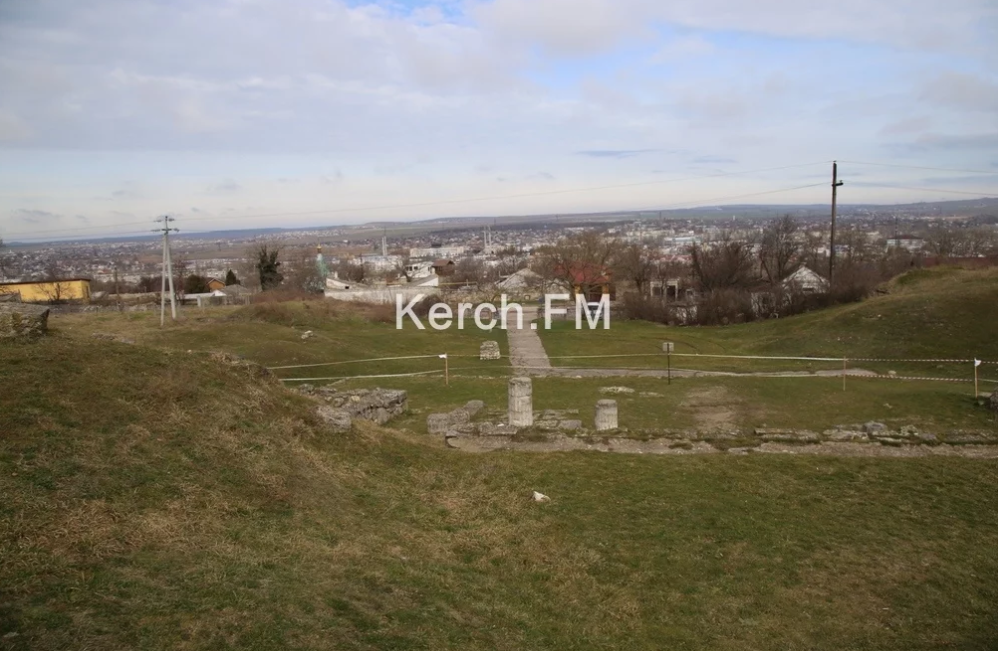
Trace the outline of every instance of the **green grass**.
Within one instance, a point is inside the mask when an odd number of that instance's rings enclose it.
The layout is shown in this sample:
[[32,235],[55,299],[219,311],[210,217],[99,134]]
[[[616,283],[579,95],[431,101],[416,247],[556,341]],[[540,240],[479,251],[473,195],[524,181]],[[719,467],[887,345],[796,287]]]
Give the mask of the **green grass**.
[[[552,330],[538,330],[549,356],[636,354],[648,357],[608,359],[558,359],[556,365],[582,367],[640,367],[665,368],[666,361],[660,347],[663,341],[675,342],[675,353],[698,354],[913,359],[983,359],[998,362],[998,340],[995,336],[998,322],[998,270],[972,271],[936,269],[911,272],[893,282],[887,295],[873,297],[865,301],[787,318],[723,327],[670,327],[644,322],[613,321],[609,330],[575,330],[572,322],[554,321]],[[752,371],[837,369],[841,363],[722,360],[673,356],[672,362],[675,367],[708,370]],[[973,378],[973,368],[968,364],[921,364],[853,362],[853,365],[885,373],[890,369],[907,375]],[[998,381],[998,365],[981,366],[981,377]]]
[[[965,385],[929,382],[888,382],[869,379],[849,378],[844,392],[840,378],[773,378],[718,378],[674,379],[670,386],[665,379],[621,378],[533,378],[534,409],[579,409],[584,425],[592,429],[596,401],[607,398],[617,400],[620,426],[633,430],[685,429],[690,428],[751,430],[758,427],[806,429],[818,431],[838,426],[879,420],[895,429],[908,424],[945,438],[946,433],[961,429],[998,433],[998,425],[987,410],[976,405]],[[408,390],[413,411],[396,424],[418,432],[426,432],[426,415],[451,410],[470,400],[484,400],[488,409],[504,414],[507,402],[507,384],[504,378],[456,377],[449,387],[419,379],[377,379],[342,382],[341,388],[369,388],[382,385]],[[634,394],[602,394],[600,387],[632,387]]]
[[[443,369],[444,363],[437,355],[448,354],[452,368],[487,372],[508,368],[506,333],[498,330],[491,334],[474,328],[438,330],[418,330],[409,323],[404,330],[396,330],[393,306],[376,311],[329,301],[260,304],[237,308],[186,309],[178,322],[167,321],[167,325],[161,329],[158,312],[82,314],[52,317],[50,327],[70,336],[84,338],[97,331],[121,335],[148,346],[201,353],[208,351],[227,351],[268,366],[279,366],[338,363],[332,366],[282,371],[282,377],[331,377],[382,374],[411,373]],[[503,357],[502,361],[482,363],[478,360],[479,346],[485,340],[498,340]],[[423,359],[342,364],[349,361],[426,355]],[[306,341],[301,338],[307,330],[314,336]]]
[[[998,641],[998,462],[972,459],[880,459],[773,456],[650,457],[601,454],[461,454],[418,434],[364,427],[337,437],[320,428],[306,399],[201,355],[91,340],[63,329],[40,343],[0,347],[0,649],[117,648],[170,649],[878,649],[993,648]],[[478,392],[463,383],[433,400],[458,403]],[[545,383],[537,391],[540,403],[563,401],[561,387]],[[413,394],[414,408],[428,406],[432,393]],[[553,497],[548,505],[530,501],[532,489]],[[591,392],[597,383],[561,381]],[[504,394],[497,383],[490,405]]]

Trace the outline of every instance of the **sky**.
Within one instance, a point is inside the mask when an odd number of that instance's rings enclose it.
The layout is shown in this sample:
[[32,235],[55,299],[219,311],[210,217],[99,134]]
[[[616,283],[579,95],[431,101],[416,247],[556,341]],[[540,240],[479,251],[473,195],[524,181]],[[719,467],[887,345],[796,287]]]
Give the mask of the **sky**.
[[832,160],[840,160],[841,203],[928,201],[998,195],[998,4],[992,0],[838,0],[410,0],[0,0],[0,238],[10,241],[147,232],[156,216],[170,213],[182,230],[312,226],[474,215],[490,216],[673,208],[726,203],[828,203]]

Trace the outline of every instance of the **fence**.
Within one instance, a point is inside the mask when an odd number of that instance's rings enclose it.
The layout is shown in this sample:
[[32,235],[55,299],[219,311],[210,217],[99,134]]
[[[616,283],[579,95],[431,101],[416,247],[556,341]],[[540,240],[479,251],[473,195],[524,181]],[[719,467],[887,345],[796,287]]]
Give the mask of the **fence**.
[[[335,381],[357,379],[429,377],[440,375],[447,379],[451,375],[466,371],[489,372],[491,377],[506,377],[525,374],[539,374],[573,378],[574,374],[583,373],[589,377],[631,375],[635,377],[690,377],[729,377],[760,378],[789,377],[841,377],[844,389],[846,379],[880,379],[900,381],[925,381],[975,383],[975,396],[979,384],[998,384],[998,380],[978,377],[979,366],[997,366],[998,361],[948,358],[871,358],[735,355],[662,352],[654,353],[518,357],[516,366],[502,366],[488,360],[479,365],[450,367],[449,359],[479,359],[479,355],[434,354],[346,360],[319,363],[275,366],[268,369],[275,372],[291,370],[342,367],[357,364],[380,364],[416,360],[436,360],[433,364],[436,368],[409,372],[279,378],[284,382]],[[738,372],[671,367],[672,357],[688,360],[699,358],[746,361],[788,361],[842,363],[842,370],[807,371],[777,370]],[[967,377],[936,377],[928,375],[903,375],[892,372],[880,373],[849,367],[849,363],[886,363],[899,365],[920,364],[957,364],[969,366]],[[597,368],[554,366],[533,366],[522,363],[540,360],[581,360],[634,359],[658,359],[666,367],[605,367]]]

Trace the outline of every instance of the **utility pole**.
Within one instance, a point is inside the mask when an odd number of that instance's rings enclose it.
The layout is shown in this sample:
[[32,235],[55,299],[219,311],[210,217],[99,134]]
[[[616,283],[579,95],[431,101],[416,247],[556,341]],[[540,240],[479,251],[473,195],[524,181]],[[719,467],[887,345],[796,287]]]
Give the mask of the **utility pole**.
[[831,212],[830,244],[829,259],[829,272],[828,276],[829,286],[831,286],[834,278],[835,244],[836,211],[837,201],[837,188],[845,183],[838,180],[837,171],[837,162],[833,161],[832,174],[832,189]]
[[114,278],[115,294],[118,312],[123,312],[123,307],[121,298],[120,293],[120,288],[118,270],[118,262],[117,259],[114,263]]
[[154,229],[157,232],[163,232],[163,252],[162,275],[161,308],[161,328],[165,322],[165,307],[167,284],[169,285],[172,319],[177,320],[177,309],[173,278],[172,259],[169,243],[169,233],[178,231],[179,229],[170,227],[169,223],[174,221],[174,217],[164,216],[154,220],[163,224],[162,228]]

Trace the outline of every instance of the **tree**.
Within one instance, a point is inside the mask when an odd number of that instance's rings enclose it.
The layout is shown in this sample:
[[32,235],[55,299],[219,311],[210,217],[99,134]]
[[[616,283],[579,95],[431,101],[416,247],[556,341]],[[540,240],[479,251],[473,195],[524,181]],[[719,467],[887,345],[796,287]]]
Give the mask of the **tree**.
[[364,281],[367,277],[367,268],[362,264],[355,264],[345,259],[341,260],[336,269],[337,277],[341,280],[349,282],[360,283]]
[[453,274],[449,282],[462,285],[483,283],[486,279],[486,271],[482,262],[470,256],[459,259],[455,266]]
[[800,261],[802,251],[802,247],[798,238],[799,224],[795,218],[790,215],[785,215],[768,223],[763,231],[760,243],[759,256],[760,266],[768,281],[772,284],[777,284],[789,276]]
[[283,284],[307,293],[322,293],[325,288],[325,278],[320,271],[315,259],[311,254],[310,249],[299,249],[292,252],[286,268],[286,276]]
[[616,254],[613,266],[620,277],[628,279],[634,283],[638,294],[644,294],[645,286],[655,277],[657,269],[657,263],[645,246],[635,243],[626,246]]
[[239,285],[240,282],[233,270],[229,269],[227,273],[224,281],[226,286]]
[[192,274],[187,276],[184,280],[183,290],[185,294],[196,294],[207,293],[210,291],[207,278],[197,274]]
[[570,290],[576,285],[584,296],[590,296],[598,285],[604,284],[611,270],[614,254],[619,246],[617,240],[595,231],[585,231],[562,239],[556,244],[540,251],[533,270],[542,276],[546,282],[550,280]]
[[7,247],[3,241],[0,237],[0,281],[6,279],[8,268],[8,260],[7,256],[4,252]]
[[283,276],[278,269],[282,264],[278,260],[281,250],[279,246],[260,243],[254,252],[254,256],[262,290],[266,290],[274,288],[280,285],[283,280]]
[[161,276],[141,276],[137,282],[136,287],[139,292],[146,293],[150,293],[159,291],[161,284]]
[[[182,255],[178,254],[171,262],[174,274],[173,287],[174,291],[179,294],[184,293],[185,281],[188,274],[188,268],[190,265],[187,259]],[[167,285],[167,291],[169,291],[169,285]]]
[[693,244],[690,248],[693,274],[702,292],[729,289],[746,289],[756,280],[755,267],[750,246],[744,242],[732,240],[729,235],[724,235],[720,241],[704,245]]

